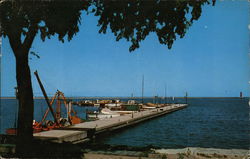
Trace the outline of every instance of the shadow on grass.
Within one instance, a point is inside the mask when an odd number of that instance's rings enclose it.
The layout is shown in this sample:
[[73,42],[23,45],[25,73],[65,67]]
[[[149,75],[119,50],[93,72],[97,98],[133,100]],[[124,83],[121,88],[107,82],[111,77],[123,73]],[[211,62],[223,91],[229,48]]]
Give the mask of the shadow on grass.
[[78,144],[64,143],[51,143],[47,141],[42,141],[34,140],[32,144],[27,145],[24,144],[25,148],[25,152],[20,153],[16,153],[15,147],[15,136],[4,135],[0,135],[0,156],[6,158],[17,158],[15,157],[22,158],[83,158],[84,154],[85,153],[93,151],[108,152],[125,151],[129,151],[145,153],[146,154],[151,152],[151,148],[156,148],[151,145],[143,147],[134,147],[123,145],[113,145],[103,144],[92,142]]

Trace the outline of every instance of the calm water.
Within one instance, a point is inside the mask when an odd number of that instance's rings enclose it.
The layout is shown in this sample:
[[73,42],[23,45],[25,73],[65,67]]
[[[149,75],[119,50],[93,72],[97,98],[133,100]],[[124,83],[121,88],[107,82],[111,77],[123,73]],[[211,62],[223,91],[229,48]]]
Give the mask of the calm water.
[[[132,127],[111,133],[112,134],[99,137],[97,143],[104,143],[114,145],[139,146],[153,146],[165,148],[178,148],[190,146],[195,147],[205,147],[228,148],[239,148],[248,149],[250,146],[250,131],[249,112],[248,99],[228,98],[213,99],[198,98],[194,99],[188,99],[189,107],[185,109],[148,121],[144,122]],[[15,112],[17,109],[17,101],[12,99],[3,99],[1,102],[1,133],[4,133],[4,130],[9,127],[13,127],[15,119]],[[47,107],[44,100],[38,99],[35,102],[35,119],[39,121],[41,118]],[[78,108],[78,115],[85,118],[86,114],[85,113],[86,109]],[[180,102],[185,102],[181,99],[175,99]],[[152,98],[147,100],[152,102]]]

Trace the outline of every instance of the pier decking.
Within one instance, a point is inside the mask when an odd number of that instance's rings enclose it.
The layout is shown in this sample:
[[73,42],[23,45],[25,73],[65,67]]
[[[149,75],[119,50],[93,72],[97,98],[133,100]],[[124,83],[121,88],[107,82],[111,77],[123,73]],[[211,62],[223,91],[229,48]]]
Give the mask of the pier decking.
[[159,116],[175,111],[182,109],[188,106],[186,105],[188,104],[171,104],[171,105],[163,107],[148,110],[137,112],[131,114],[127,114],[120,116],[111,118],[107,118],[100,120],[86,122],[63,128],[62,128],[55,130],[46,131],[34,134],[34,138],[41,140],[47,140],[53,142],[60,143],[65,142],[78,143],[87,141],[93,136],[101,133],[110,131],[125,127],[136,124],[143,121]]

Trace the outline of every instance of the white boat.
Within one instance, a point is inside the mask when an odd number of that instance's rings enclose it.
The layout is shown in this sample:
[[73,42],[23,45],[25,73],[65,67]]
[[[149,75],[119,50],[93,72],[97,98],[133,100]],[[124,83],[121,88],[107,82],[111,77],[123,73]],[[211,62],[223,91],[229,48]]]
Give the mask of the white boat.
[[111,110],[107,108],[103,108],[100,113],[88,114],[88,117],[92,118],[96,118],[102,120],[100,119],[104,119],[116,117],[120,116],[120,114],[116,112],[112,111]]
[[157,107],[149,106],[142,106],[143,109],[155,109]]
[[118,107],[122,105],[119,103],[107,103],[109,104],[105,104],[105,106],[110,107]]
[[102,114],[111,115],[115,115],[119,113],[112,111],[111,110],[107,108],[103,108],[101,111]]

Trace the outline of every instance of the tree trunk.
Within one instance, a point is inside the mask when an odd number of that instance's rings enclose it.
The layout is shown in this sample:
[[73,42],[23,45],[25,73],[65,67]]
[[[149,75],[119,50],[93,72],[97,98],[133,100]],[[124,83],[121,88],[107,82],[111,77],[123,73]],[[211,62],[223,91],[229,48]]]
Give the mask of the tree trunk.
[[21,52],[17,53],[15,53],[16,61],[16,75],[18,91],[19,108],[18,112],[18,116],[17,137],[17,152],[20,153],[25,153],[28,149],[29,151],[29,146],[31,145],[33,137],[33,130],[32,126],[33,120],[33,114],[34,108],[33,93],[32,89],[31,78],[30,69],[28,63],[28,53],[21,49]]
[[18,24],[14,19],[10,24],[9,28],[8,35],[9,42],[15,56],[16,62],[16,76],[18,92],[17,97],[18,95],[19,107],[18,112],[17,131],[16,152],[21,155],[23,154],[27,155],[32,147],[33,133],[33,115],[34,109],[33,92],[32,87],[30,70],[28,62],[29,51],[31,47],[37,32],[37,24],[33,24],[27,29],[29,30],[26,34],[25,38],[22,43],[22,35]]

